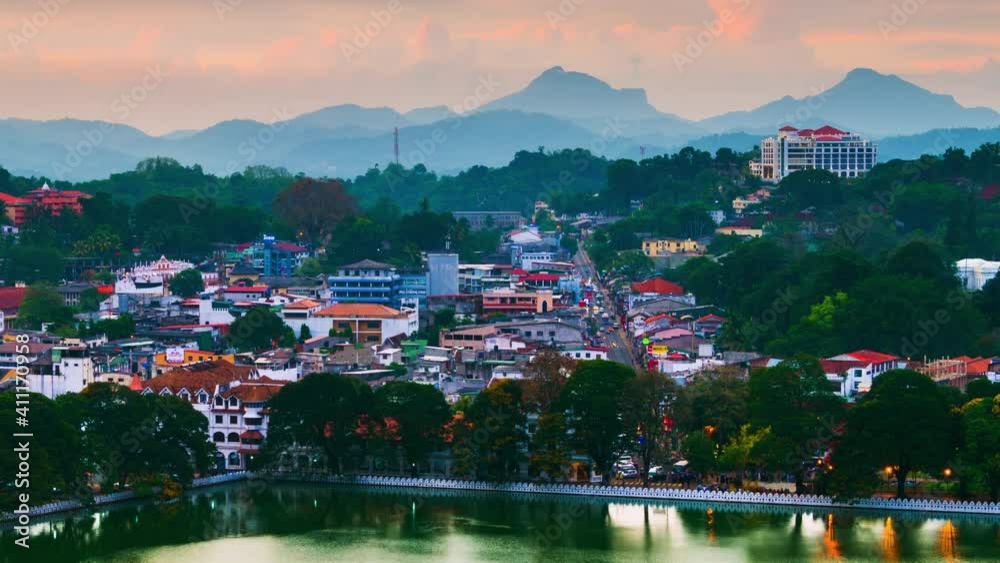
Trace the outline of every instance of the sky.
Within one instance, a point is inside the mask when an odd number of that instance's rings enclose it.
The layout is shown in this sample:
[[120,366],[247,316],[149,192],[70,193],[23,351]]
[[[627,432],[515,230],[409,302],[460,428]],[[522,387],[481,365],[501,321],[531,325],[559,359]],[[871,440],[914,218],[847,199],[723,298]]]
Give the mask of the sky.
[[441,0],[1,0],[0,5],[0,116],[39,119],[77,118],[125,122],[152,134],[204,127],[229,119],[246,118],[268,121],[342,103],[410,109],[438,105],[464,110],[472,96],[480,103],[518,90],[552,65],[592,74],[619,88],[645,87],[651,103],[661,110],[696,120],[732,110],[751,109],[785,95],[806,96],[835,85],[849,69],[864,67],[901,76],[931,90],[951,94],[963,105],[1000,107],[1000,3],[996,0],[569,0],[507,0],[488,2]]

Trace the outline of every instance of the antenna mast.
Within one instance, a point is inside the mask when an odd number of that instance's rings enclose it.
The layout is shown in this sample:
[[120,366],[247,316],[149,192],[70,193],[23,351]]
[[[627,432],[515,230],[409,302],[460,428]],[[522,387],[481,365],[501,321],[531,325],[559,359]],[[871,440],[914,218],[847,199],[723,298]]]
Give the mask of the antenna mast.
[[640,160],[641,160],[645,159],[646,149],[646,145],[642,145],[639,147],[640,151]]
[[399,131],[398,127],[394,127],[394,158],[397,165],[399,164]]

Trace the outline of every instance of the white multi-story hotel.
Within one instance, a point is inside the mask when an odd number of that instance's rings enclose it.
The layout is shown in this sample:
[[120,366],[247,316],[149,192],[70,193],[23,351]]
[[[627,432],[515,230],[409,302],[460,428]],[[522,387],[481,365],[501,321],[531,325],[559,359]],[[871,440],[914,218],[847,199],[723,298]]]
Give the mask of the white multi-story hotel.
[[766,181],[776,183],[793,172],[811,169],[822,169],[838,175],[842,178],[858,178],[872,169],[877,161],[877,145],[858,135],[842,131],[830,126],[825,126],[815,130],[809,129],[799,130],[790,126],[780,128],[777,138],[771,137],[764,139],[761,144],[761,160],[750,162],[751,172]]

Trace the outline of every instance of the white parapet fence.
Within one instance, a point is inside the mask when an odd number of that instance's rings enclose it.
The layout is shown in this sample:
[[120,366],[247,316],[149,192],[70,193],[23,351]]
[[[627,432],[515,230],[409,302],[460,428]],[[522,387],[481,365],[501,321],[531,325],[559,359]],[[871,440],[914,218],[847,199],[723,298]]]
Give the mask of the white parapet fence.
[[[703,491],[655,487],[633,487],[602,485],[511,483],[499,483],[452,479],[412,478],[385,476],[343,476],[273,472],[260,477],[282,480],[376,487],[408,488],[509,493],[533,495],[560,495],[687,502],[723,503],[808,507],[835,509],[855,508],[885,511],[903,511],[957,513],[1000,517],[1000,503],[920,499],[902,499],[872,498],[840,503],[827,496],[737,491]],[[253,472],[241,471],[192,480],[191,488],[205,487],[259,477]],[[31,517],[85,508],[79,500],[55,502],[31,508],[28,513]],[[92,507],[136,498],[133,490],[94,496]],[[16,515],[12,513],[2,513],[0,521],[13,520]]]
[[1000,516],[1000,503],[918,499],[886,499],[878,498],[862,499],[844,503],[836,502],[830,496],[775,493],[760,493],[741,491],[702,491],[670,488],[564,484],[504,483],[441,479],[369,476],[338,476],[310,475],[306,476],[276,473],[276,478],[290,478],[297,481],[320,482],[382,487],[422,488],[500,492],[545,495],[570,495],[596,497],[716,503],[730,503],[829,508],[855,508],[888,511],[909,511],[977,514],[993,516]]

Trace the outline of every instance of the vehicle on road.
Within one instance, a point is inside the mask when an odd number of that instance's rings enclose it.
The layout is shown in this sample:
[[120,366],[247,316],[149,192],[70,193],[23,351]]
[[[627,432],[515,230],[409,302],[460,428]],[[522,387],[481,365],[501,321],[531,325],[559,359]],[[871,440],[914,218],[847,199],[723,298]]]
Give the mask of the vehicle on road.
[[663,467],[664,466],[656,465],[650,468],[648,472],[648,478],[653,481],[665,480],[667,476],[667,473]]

